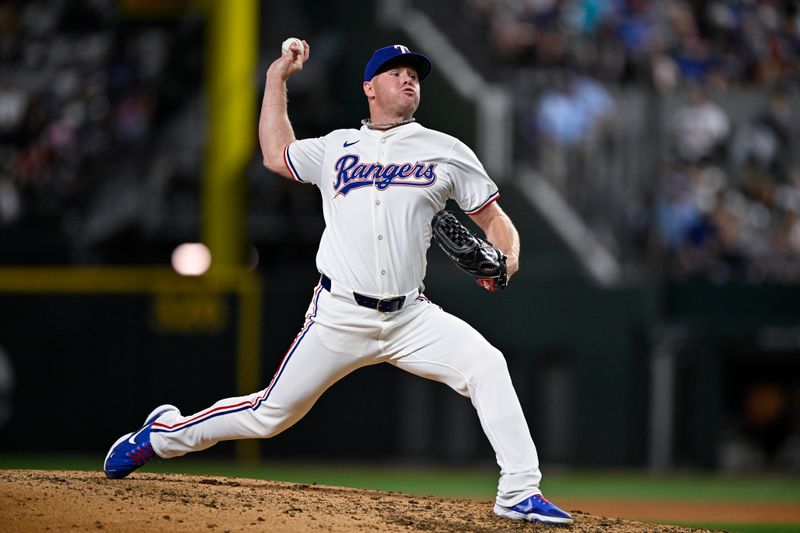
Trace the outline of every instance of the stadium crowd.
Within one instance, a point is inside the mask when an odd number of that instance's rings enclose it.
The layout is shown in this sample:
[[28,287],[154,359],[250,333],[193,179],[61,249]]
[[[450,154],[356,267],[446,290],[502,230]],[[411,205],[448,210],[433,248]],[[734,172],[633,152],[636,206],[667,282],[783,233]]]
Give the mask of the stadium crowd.
[[[605,239],[612,249],[634,248],[633,257],[649,259],[652,267],[678,279],[701,277],[722,281],[730,279],[800,281],[800,169],[797,162],[800,65],[800,9],[796,2],[773,0],[609,0],[530,0],[526,1],[472,0],[470,6],[517,94],[530,95],[533,103],[520,117],[524,148],[538,171],[552,182],[595,228],[613,227]],[[608,187],[610,172],[620,172],[620,165],[609,166],[609,159],[626,157],[620,153],[634,147],[615,145],[611,130],[623,127],[624,106],[631,89],[645,93],[648,107],[658,109],[647,120],[639,146],[654,162],[643,171],[656,179],[624,176],[619,187]],[[745,95],[744,116],[734,95]],[[521,76],[526,70],[537,74]]]
[[752,82],[763,86],[772,84],[784,78],[797,76],[800,50],[800,11],[792,0],[532,0],[516,1],[494,0],[470,0],[471,6],[498,55],[516,67],[533,66],[539,67],[589,65],[601,80],[628,83],[653,83],[661,89],[674,88],[687,80],[718,86],[739,82]]
[[[800,280],[800,171],[796,155],[799,143],[800,11],[794,2],[774,0],[466,0],[445,5],[459,5],[486,38],[457,41],[481,67],[479,48],[492,55],[490,73],[510,84],[524,104],[518,106],[517,162],[532,165],[561,192],[607,245],[625,260],[647,264],[673,278]],[[0,3],[0,248],[0,261],[14,262],[24,248],[26,262],[82,261],[80,243],[134,226],[184,228],[184,234],[196,233],[202,151],[202,103],[197,89],[202,76],[202,26],[177,16],[169,22],[122,17],[120,3],[112,0],[39,0]],[[252,197],[273,203],[258,216],[281,214],[292,202],[259,180]],[[298,88],[296,99],[318,119],[331,114],[320,95]],[[326,49],[341,51],[342,43],[327,46],[322,38],[317,49],[321,61]],[[623,130],[636,131],[635,146],[621,140]],[[630,94],[638,94],[644,103],[632,113]],[[257,227],[298,227],[272,220]],[[296,120],[302,128],[305,119],[300,109]]]
[[[80,261],[81,246],[73,244],[91,235],[91,227],[112,226],[106,213],[141,215],[141,195],[130,195],[127,209],[109,198],[122,202],[126,189],[146,187],[148,159],[141,156],[154,153],[159,137],[155,132],[185,105],[185,85],[199,78],[201,65],[192,48],[180,49],[185,35],[153,22],[140,23],[134,18],[122,18],[118,1],[101,0],[71,2],[56,0],[38,0],[30,2],[5,2],[0,5],[0,210],[1,257],[4,262],[59,262]],[[179,50],[181,61],[174,61]]]

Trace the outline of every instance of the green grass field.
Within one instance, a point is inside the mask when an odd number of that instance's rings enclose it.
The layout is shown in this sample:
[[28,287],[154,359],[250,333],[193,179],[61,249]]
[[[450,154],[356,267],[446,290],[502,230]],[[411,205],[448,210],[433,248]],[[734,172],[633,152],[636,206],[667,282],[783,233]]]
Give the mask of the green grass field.
[[[181,458],[172,461],[156,460],[144,467],[149,472],[205,474],[384,490],[436,496],[492,499],[495,493],[496,473],[494,469],[463,469],[400,465],[383,465],[268,462],[254,465],[198,458]],[[800,506],[800,477],[784,475],[730,475],[695,473],[679,473],[660,475],[630,471],[576,471],[544,468],[543,489],[546,495],[556,501],[560,498],[598,500],[642,501],[646,500],[743,503],[781,503]],[[42,469],[97,470],[101,469],[102,457],[37,455],[0,455],[0,469]],[[800,531],[800,523],[782,524],[762,524],[715,522],[708,523],[686,522],[670,519],[670,523],[745,533],[784,533]]]

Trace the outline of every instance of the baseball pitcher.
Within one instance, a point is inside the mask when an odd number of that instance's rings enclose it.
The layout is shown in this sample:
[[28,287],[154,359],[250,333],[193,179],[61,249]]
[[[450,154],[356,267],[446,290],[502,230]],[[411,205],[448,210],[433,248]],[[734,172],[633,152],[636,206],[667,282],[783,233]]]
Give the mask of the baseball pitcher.
[[[399,44],[376,50],[365,66],[362,88],[370,109],[360,129],[338,129],[320,138],[296,139],[287,113],[287,79],[301,71],[311,52],[307,42],[293,39],[268,69],[259,125],[259,139],[266,168],[298,183],[317,186],[322,198],[325,227],[315,261],[321,277],[313,292],[304,323],[267,387],[247,396],[224,399],[202,411],[184,417],[175,406],[162,405],[149,414],[142,427],[116,441],[105,458],[104,471],[109,478],[124,478],[154,456],[171,458],[208,448],[224,440],[272,437],[298,422],[330,386],[359,367],[385,362],[410,373],[443,383],[471,400],[484,431],[494,449],[501,473],[493,512],[511,519],[566,524],[573,522],[571,516],[541,496],[538,455],[510,377],[504,356],[467,323],[441,309],[423,294],[427,250],[432,238],[487,291],[502,290],[519,267],[519,235],[497,202],[499,191],[473,152],[459,139],[424,127],[413,118],[420,101],[421,83],[432,71],[430,59]],[[485,232],[486,242],[465,229],[452,214],[442,211],[450,198]]]

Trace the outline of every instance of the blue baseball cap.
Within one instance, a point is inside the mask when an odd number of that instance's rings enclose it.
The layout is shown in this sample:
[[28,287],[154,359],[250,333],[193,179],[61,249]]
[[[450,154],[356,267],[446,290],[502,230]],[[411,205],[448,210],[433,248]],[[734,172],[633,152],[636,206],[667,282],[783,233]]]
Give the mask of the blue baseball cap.
[[429,58],[424,55],[410,51],[408,47],[398,44],[384,47],[376,50],[367,64],[364,71],[364,82],[369,81],[381,70],[397,64],[407,63],[414,67],[417,71],[420,81],[424,79],[432,70],[432,64]]

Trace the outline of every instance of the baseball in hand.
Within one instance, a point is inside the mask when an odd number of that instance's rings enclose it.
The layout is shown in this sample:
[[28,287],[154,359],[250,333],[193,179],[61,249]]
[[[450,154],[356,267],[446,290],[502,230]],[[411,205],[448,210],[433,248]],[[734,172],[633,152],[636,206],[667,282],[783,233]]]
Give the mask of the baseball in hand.
[[301,54],[304,53],[304,46],[301,40],[295,37],[290,37],[283,41],[281,49],[283,55],[291,53],[290,46],[295,43],[297,49]]

